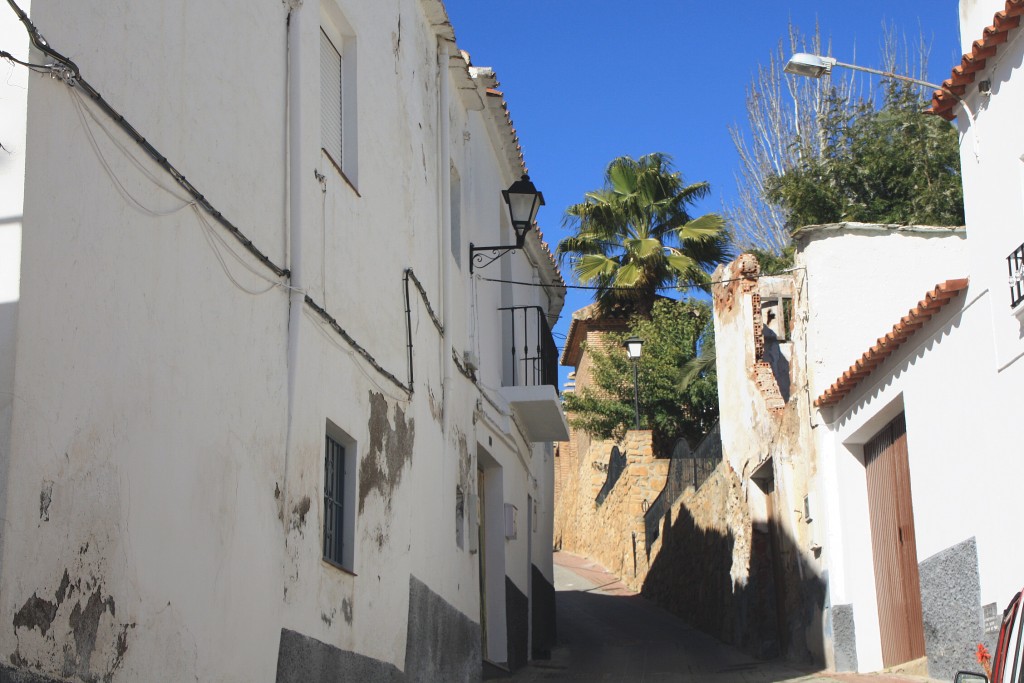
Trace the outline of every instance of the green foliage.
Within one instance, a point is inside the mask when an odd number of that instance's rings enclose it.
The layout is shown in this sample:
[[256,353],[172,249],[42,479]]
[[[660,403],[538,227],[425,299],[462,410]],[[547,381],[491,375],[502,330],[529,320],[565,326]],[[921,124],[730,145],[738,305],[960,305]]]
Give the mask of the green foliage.
[[641,427],[653,429],[655,445],[663,450],[679,437],[686,437],[691,445],[696,445],[718,418],[717,380],[714,364],[706,365],[692,376],[687,384],[681,383],[683,366],[695,359],[713,331],[710,324],[711,310],[707,302],[660,299],[654,304],[650,318],[636,316],[625,334],[609,334],[607,350],[589,349],[593,363],[593,378],[596,388],[586,388],[564,395],[564,406],[573,427],[581,429],[600,439],[618,436],[635,425],[634,406],[633,367],[621,346],[622,339],[634,335],[645,340],[638,368]]
[[848,221],[876,223],[937,225],[962,225],[964,221],[962,189],[959,170],[959,151],[956,131],[945,120],[922,114],[924,104],[910,86],[890,81],[885,84],[885,98],[882,108],[875,108],[871,102],[861,102],[852,111],[839,101],[826,109],[827,120],[821,126],[827,133],[821,155],[808,155],[786,172],[766,179],[767,200],[783,205],[789,212],[789,227],[793,229],[808,225]]
[[643,315],[649,313],[660,288],[679,283],[708,284],[708,272],[728,257],[728,245],[724,219],[713,213],[693,219],[689,213],[690,205],[709,194],[709,183],[685,184],[682,175],[673,169],[670,157],[661,153],[652,153],[635,160],[627,156],[614,159],[606,168],[604,188],[585,194],[585,200],[566,209],[565,224],[576,233],[561,240],[556,250],[561,262],[569,256],[578,281],[598,286],[596,300],[607,310],[611,305],[622,304]]
[[778,275],[795,266],[795,260],[796,248],[794,244],[790,244],[777,253],[766,249],[752,248],[746,251],[754,256],[758,263],[761,275]]

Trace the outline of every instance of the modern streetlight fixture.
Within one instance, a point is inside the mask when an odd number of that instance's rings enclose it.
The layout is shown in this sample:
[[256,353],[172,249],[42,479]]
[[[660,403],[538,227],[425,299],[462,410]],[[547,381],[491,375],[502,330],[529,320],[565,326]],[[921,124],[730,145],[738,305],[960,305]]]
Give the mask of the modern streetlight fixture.
[[833,58],[806,53],[797,53],[790,58],[784,70],[786,73],[814,78],[830,75],[833,67],[837,66],[894,79],[948,92],[959,100],[962,99],[941,85],[890,72],[840,62]]
[[622,344],[633,364],[634,394],[635,422],[636,431],[640,429],[640,425],[638,381],[638,364],[641,354],[643,340],[634,336],[624,340]]
[[[516,181],[506,190],[502,191],[503,198],[508,206],[513,229],[516,235],[516,243],[512,245],[487,246],[477,247],[470,243],[470,273],[473,274],[475,268],[484,268],[506,253],[524,247],[526,234],[534,223],[540,207],[545,204],[543,196],[530,180],[528,175],[524,174],[521,179]],[[489,250],[490,255],[481,253]]]
[[813,78],[831,75],[832,69],[837,66],[914,84],[944,92],[955,98],[964,108],[973,124],[974,115],[964,99],[941,84],[937,84],[891,72],[879,70],[852,64],[840,62],[833,58],[807,53],[797,53],[790,58],[784,69],[785,73]]

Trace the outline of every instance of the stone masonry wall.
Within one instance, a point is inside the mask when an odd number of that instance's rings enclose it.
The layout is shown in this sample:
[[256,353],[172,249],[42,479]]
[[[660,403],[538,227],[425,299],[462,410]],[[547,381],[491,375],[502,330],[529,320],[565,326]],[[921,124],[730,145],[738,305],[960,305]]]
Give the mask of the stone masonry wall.
[[[560,494],[556,498],[555,523],[555,543],[558,548],[594,559],[622,578],[623,582],[635,590],[640,590],[649,569],[643,512],[664,488],[668,471],[668,461],[654,457],[650,430],[630,430],[621,442],[610,441],[593,441],[584,454],[576,453],[570,446],[572,442],[560,444],[560,455],[569,461],[556,469]],[[617,447],[627,460],[624,471],[599,506],[596,500],[608,477],[608,467],[613,447]]]

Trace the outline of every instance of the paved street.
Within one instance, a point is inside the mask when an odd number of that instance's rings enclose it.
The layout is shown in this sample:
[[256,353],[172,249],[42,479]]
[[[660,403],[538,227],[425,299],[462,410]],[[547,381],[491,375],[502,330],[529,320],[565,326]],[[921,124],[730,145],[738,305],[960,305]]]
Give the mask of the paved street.
[[781,663],[759,662],[699,631],[633,593],[602,568],[586,559],[564,553],[556,553],[555,558],[559,644],[550,661],[536,663],[507,680],[524,682],[545,681],[568,681],[716,683],[907,683],[928,681],[922,678],[892,675],[860,675],[816,673]]

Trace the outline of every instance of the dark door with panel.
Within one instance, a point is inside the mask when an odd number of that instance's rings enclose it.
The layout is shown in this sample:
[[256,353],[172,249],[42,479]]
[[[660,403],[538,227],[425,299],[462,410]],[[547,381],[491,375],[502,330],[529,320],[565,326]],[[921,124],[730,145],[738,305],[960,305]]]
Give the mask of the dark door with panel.
[[865,445],[864,449],[872,538],[873,555],[883,661],[884,666],[888,667],[923,657],[925,648],[907,444],[905,414],[900,414]]

